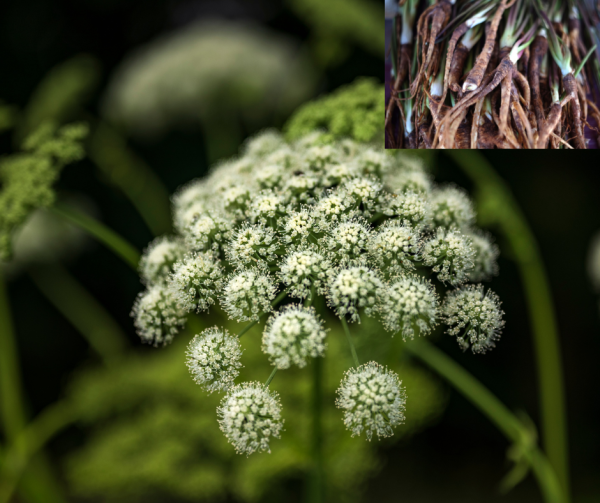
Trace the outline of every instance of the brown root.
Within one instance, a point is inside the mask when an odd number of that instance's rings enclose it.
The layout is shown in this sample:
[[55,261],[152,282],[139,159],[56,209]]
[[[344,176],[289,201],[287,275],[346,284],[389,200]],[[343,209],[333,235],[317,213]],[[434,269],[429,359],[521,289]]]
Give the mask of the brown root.
[[581,108],[578,95],[576,80],[571,72],[563,77],[563,84],[564,88],[567,93],[567,96],[564,101],[571,103],[572,126],[575,133],[575,146],[579,149],[585,149],[586,147],[583,132],[583,128],[581,118]]
[[502,0],[495,13],[486,36],[485,44],[477,58],[475,63],[472,69],[467,76],[463,85],[463,91],[472,91],[476,89],[480,86],[493,51],[499,24],[503,14],[507,6],[507,0]]

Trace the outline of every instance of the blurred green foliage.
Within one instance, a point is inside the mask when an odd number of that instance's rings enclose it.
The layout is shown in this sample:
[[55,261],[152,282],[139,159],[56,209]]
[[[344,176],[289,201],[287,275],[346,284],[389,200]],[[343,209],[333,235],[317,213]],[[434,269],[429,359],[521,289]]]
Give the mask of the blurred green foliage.
[[348,46],[352,44],[357,45],[374,54],[383,57],[385,49],[385,33],[382,27],[382,20],[384,16],[384,8],[380,2],[369,0],[330,0],[326,1],[314,0],[286,0],[289,6],[299,18],[303,19],[312,29],[310,40],[317,61],[323,66],[329,66],[339,64],[345,60],[351,52]]
[[50,206],[54,202],[55,194],[52,187],[63,167],[84,157],[84,149],[82,143],[88,132],[87,126],[79,123],[56,128],[53,124],[48,123],[41,126],[23,142],[22,151],[5,157],[0,160],[0,258],[7,259],[11,256],[11,241],[14,230],[23,223],[34,209]]
[[7,104],[0,100],[0,133],[11,129],[15,124],[18,116],[18,112],[16,107]]
[[96,59],[88,55],[78,55],[54,67],[44,77],[31,96],[26,107],[23,111],[16,132],[17,141],[32,133],[41,124],[51,122],[55,124],[61,124],[78,119],[85,105],[98,83],[100,76],[100,65]]
[[384,86],[374,78],[357,78],[352,84],[341,87],[330,94],[307,103],[298,109],[286,123],[284,130],[289,140],[294,140],[317,129],[324,130],[326,138],[333,139],[348,137],[360,142],[383,141],[382,117],[384,116]]
[[[191,335],[187,333],[180,336],[172,346],[154,353],[127,357],[122,364],[110,369],[98,368],[81,372],[72,383],[70,397],[78,406],[91,435],[88,442],[68,457],[65,469],[72,489],[77,496],[117,502],[130,502],[162,500],[205,501],[228,495],[243,501],[283,501],[284,488],[305,479],[311,468],[311,367],[279,371],[270,387],[280,392],[286,429],[280,439],[272,442],[271,453],[261,453],[246,457],[237,455],[219,430],[215,410],[221,398],[218,394],[208,395],[193,382],[185,365],[184,348]],[[365,481],[381,467],[377,441],[369,442],[363,437],[351,438],[342,422],[342,413],[334,407],[335,393],[344,371],[351,366],[349,350],[338,322],[329,319],[328,349],[324,363],[324,447],[326,474],[329,486],[327,501],[356,502]],[[388,363],[399,372],[408,392],[407,423],[397,429],[395,436],[381,443],[388,444],[417,431],[437,419],[445,404],[445,394],[437,382],[426,372],[406,361],[401,364],[401,341],[384,334],[377,323],[365,321],[356,340],[362,355]],[[244,366],[240,379],[265,381],[271,371],[266,358],[260,350],[260,329],[255,328],[243,336]],[[207,321],[225,326],[235,332],[239,327],[212,313]]]

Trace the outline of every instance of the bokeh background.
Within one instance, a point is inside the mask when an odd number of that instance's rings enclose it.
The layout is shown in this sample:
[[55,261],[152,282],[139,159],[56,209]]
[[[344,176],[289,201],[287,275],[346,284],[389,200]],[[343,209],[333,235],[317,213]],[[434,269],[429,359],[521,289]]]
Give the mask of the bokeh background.
[[[60,195],[97,217],[142,250],[154,235],[114,177],[100,166],[111,141],[123,142],[136,163],[151,171],[170,193],[188,180],[202,175],[217,158],[234,154],[243,140],[266,126],[281,127],[298,104],[367,75],[383,83],[384,60],[383,7],[377,0],[315,2],[311,0],[258,1],[102,0],[9,0],[0,3],[0,99],[18,108],[32,122],[51,114],[56,99],[44,104],[41,85],[58,66],[68,76],[57,84],[56,96],[68,95],[69,82],[79,97],[62,120],[82,119],[111,128],[95,150],[95,156],[65,169],[57,186]],[[244,501],[304,501],[303,458],[288,444],[271,461],[253,462],[251,469],[244,469],[245,458],[234,457],[223,439],[212,440],[214,396],[205,404],[185,374],[182,343],[163,353],[140,345],[128,313],[141,286],[136,274],[101,245],[58,228],[46,243],[65,244],[42,266],[24,255],[20,265],[7,267],[8,289],[16,329],[23,390],[31,417],[64,396],[77,398],[89,416],[53,438],[44,453],[57,487],[44,501],[17,496],[15,501],[131,502]],[[510,185],[539,242],[552,287],[565,367],[573,489],[576,503],[600,502],[600,403],[597,398],[600,345],[600,305],[586,273],[586,258],[591,237],[600,230],[600,175],[597,159],[575,152],[568,156],[490,152],[485,154]],[[423,368],[412,370],[423,382],[423,420],[393,442],[364,446],[364,439],[336,439],[349,461],[332,466],[341,501],[399,501],[409,503],[541,502],[537,486],[530,476],[507,495],[499,494],[499,482],[510,467],[505,439],[472,405]],[[162,115],[142,118],[141,126],[155,120],[161,127],[143,128],[110,111],[111,95],[128,65],[138,64],[161,41],[191,29],[232,40],[232,32],[253,31],[257,61],[264,58],[274,77],[265,84],[243,80],[222,92],[228,73],[240,75],[239,61],[218,56],[224,45],[214,41],[183,61],[197,80],[190,91],[200,106],[197,115],[184,106],[158,102]],[[500,275],[490,283],[503,301],[507,325],[497,349],[483,357],[460,353],[453,340],[440,336],[438,345],[488,386],[510,409],[524,411],[538,422],[538,396],[528,316],[517,269],[506,253],[500,259]],[[42,291],[40,280],[53,281],[57,263],[105,308],[125,335],[128,357],[107,371],[85,340]],[[442,154],[430,160],[437,179],[470,187],[468,178]],[[0,153],[14,148],[15,134],[1,134]],[[194,95],[206,80],[201,72],[224,79]],[[291,87],[292,98],[273,103],[273,84],[282,96]],[[196,450],[180,453],[181,440],[189,437]],[[226,69],[205,66],[212,61],[232,61]],[[155,84],[164,91],[174,84],[170,81]],[[330,421],[341,419],[331,405]],[[173,50],[185,53],[192,41]],[[172,399],[182,407],[164,405]],[[138,107],[152,106],[143,98]],[[18,125],[26,133],[27,119]]]

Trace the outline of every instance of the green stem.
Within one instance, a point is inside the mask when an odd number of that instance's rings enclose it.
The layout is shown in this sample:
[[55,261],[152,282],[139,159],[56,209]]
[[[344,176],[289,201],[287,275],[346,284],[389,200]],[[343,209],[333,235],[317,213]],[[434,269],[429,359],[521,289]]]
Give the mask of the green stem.
[[44,445],[50,439],[59,431],[74,421],[75,415],[71,406],[63,401],[50,405],[25,427],[9,446],[4,457],[0,474],[0,503],[9,503],[20,477],[31,459]]
[[323,435],[322,413],[323,391],[322,383],[323,365],[323,357],[313,358],[313,381],[312,404],[313,419],[312,424],[312,446],[314,463],[310,491],[310,496],[309,501],[312,503],[321,503],[325,501],[324,480],[323,445],[324,436]]
[[[6,441],[9,444],[15,441],[25,426],[26,419],[25,404],[22,397],[22,389],[17,348],[2,267],[0,267],[0,420]],[[50,472],[48,465],[43,458],[38,458],[36,463],[28,470],[21,486],[20,493],[24,501],[35,502],[48,501],[57,502],[64,501],[59,489]],[[10,449],[5,453],[0,450],[2,466],[9,453]],[[39,496],[43,493],[43,498]]]
[[[238,335],[238,338],[242,337],[243,335],[253,327],[260,322],[261,319],[265,317],[268,313],[264,313],[259,316],[259,318],[253,321],[247,325],[242,329]],[[272,307],[275,307],[284,299],[288,292],[287,288],[279,294],[271,303]]]
[[90,345],[107,364],[114,362],[126,347],[127,337],[105,308],[65,269],[56,263],[52,268],[48,267],[29,270],[33,281],[39,289],[46,297],[77,330],[84,336]]
[[543,444],[549,460],[557,474],[566,495],[570,495],[569,482],[567,428],[566,424],[565,396],[559,338],[552,300],[551,292],[540,252],[534,236],[509,188],[483,156],[473,151],[448,151],[448,153],[474,182],[476,186],[480,219],[484,225],[498,225],[511,247],[521,275],[530,314],[540,390],[540,403]]
[[546,503],[566,503],[568,499],[563,492],[555,471],[541,451],[535,446],[530,434],[515,415],[485,387],[459,365],[434,346],[422,339],[416,339],[404,345],[405,349],[425,363],[447,380],[479,409],[482,413],[488,417],[509,440],[522,447],[536,477]]
[[0,266],[0,410],[5,437],[9,442],[13,440],[25,425],[25,417],[24,404],[22,398],[22,388],[18,360],[18,356],[11,314],[9,306],[7,291],[3,276],[3,270]]
[[357,355],[356,351],[349,329],[347,322],[344,317],[341,317],[342,326],[343,326],[351,351],[355,366],[358,368],[360,365]]
[[116,186],[122,191],[131,202],[154,235],[160,235],[170,232],[171,228],[169,194],[161,181],[145,162],[127,146],[126,140],[105,122],[100,122],[94,132],[89,143],[89,156],[108,178]]
[[266,382],[264,386],[265,390],[267,388],[273,379],[278,369],[276,366],[273,370]]
[[119,256],[135,270],[137,270],[140,254],[133,246],[115,232],[98,221],[64,204],[60,203],[51,208],[51,211],[73,224],[81,228],[101,242]]

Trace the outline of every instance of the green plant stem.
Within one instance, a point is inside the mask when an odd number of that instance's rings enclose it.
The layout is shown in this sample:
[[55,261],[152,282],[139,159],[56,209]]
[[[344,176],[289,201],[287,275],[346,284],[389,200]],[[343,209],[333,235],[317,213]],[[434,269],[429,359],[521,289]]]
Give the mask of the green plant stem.
[[98,221],[64,204],[59,203],[50,208],[54,213],[87,232],[110,249],[127,263],[135,270],[137,270],[140,254],[133,246],[115,232]]
[[356,351],[349,329],[347,322],[344,317],[341,317],[341,322],[348,341],[351,351],[355,366],[359,368],[360,365]]
[[[264,313],[259,316],[259,318],[253,321],[247,325],[242,329],[238,335],[238,338],[242,337],[248,331],[257,324],[269,313]],[[285,297],[287,294],[288,290],[286,289],[279,294],[271,303],[272,307],[276,307]]]
[[434,346],[422,339],[416,339],[404,345],[405,349],[418,358],[447,380],[479,409],[485,415],[489,418],[508,439],[522,448],[524,454],[528,460],[542,492],[546,503],[566,503],[568,500],[562,489],[555,471],[544,455],[535,445],[531,435],[518,418],[499,400],[486,388],[458,364]]
[[[22,388],[19,365],[19,361],[7,292],[2,267],[0,267],[0,413],[1,423],[7,444],[13,443],[25,426],[26,418],[25,404],[22,397]],[[27,471],[25,480],[20,490],[24,501],[35,502],[47,501],[60,502],[64,500],[43,458],[38,458],[36,463]],[[5,455],[0,449],[0,465],[4,465]],[[6,455],[11,451],[7,450]]]
[[154,235],[160,235],[170,232],[171,228],[169,194],[161,181],[145,162],[127,146],[126,140],[114,129],[104,122],[99,122],[89,142],[89,156],[111,182],[121,190],[131,202]]
[[534,236],[509,188],[483,156],[474,151],[448,151],[448,153],[475,183],[480,218],[482,225],[497,225],[509,243],[520,272],[529,310],[537,365],[543,444],[549,460],[557,474],[566,495],[570,495],[569,482],[567,430],[564,383],[558,332],[552,301],[551,291],[539,249]]
[[38,268],[30,270],[30,276],[38,288],[46,297],[77,330],[83,335],[90,345],[103,360],[105,364],[111,364],[120,356],[126,347],[127,337],[105,308],[65,269],[58,264],[51,267]]
[[[322,503],[325,499],[325,484],[323,454],[323,425],[322,421],[323,397],[323,387],[322,380],[324,359],[321,357],[312,358],[312,373],[313,381],[311,397],[312,399],[312,428],[311,432],[313,463],[312,475],[307,493],[307,503]],[[312,304],[315,296],[315,289],[313,285],[309,296],[305,299],[304,306],[309,308]]]
[[323,442],[324,438],[323,434],[322,413],[323,391],[322,379],[323,371],[323,357],[312,358],[313,383],[312,390],[312,411],[313,415],[312,426],[312,446],[314,463],[310,491],[309,503],[323,503],[325,500],[325,492],[324,487],[325,483],[324,476],[323,449]]
[[264,385],[265,390],[268,386],[269,386],[275,375],[278,369],[279,368],[275,367],[274,368],[272,372]]
[[0,409],[5,437],[8,441],[12,441],[25,425],[25,409],[22,397],[22,388],[19,368],[17,350],[7,292],[6,285],[4,281],[2,268],[0,266],[0,401]]
[[0,503],[9,503],[19,479],[31,458],[41,449],[47,441],[59,431],[71,423],[75,418],[74,411],[68,402],[62,401],[49,406],[43,411],[21,431],[7,449],[2,463],[0,475]]

